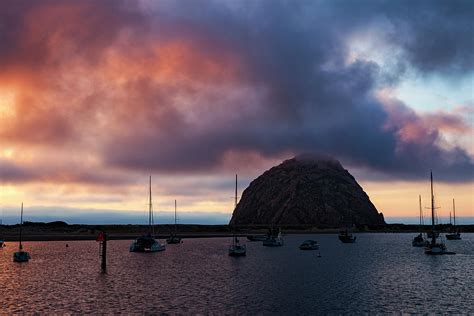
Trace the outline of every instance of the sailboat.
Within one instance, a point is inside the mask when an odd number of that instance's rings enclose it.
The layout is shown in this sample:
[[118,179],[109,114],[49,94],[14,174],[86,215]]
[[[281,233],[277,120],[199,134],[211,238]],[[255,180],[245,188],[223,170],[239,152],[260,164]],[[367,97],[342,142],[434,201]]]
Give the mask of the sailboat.
[[281,231],[281,229],[279,229],[278,233],[276,236],[273,229],[270,229],[270,230],[267,236],[267,239],[262,242],[263,246],[275,247],[282,246],[283,246],[284,242]]
[[[425,247],[429,245],[429,241],[424,239],[423,236],[424,235],[420,232],[417,236],[413,238],[412,245],[414,247]],[[423,221],[422,205],[421,200],[421,195],[419,195],[419,215],[420,225],[420,229],[422,229],[424,224]]]
[[[355,243],[357,237],[353,236],[352,233],[349,232],[347,226],[346,227],[344,230],[341,230],[338,236],[339,240],[343,243]],[[352,217],[351,219],[351,227],[352,225]],[[344,217],[343,220],[345,223]]]
[[[246,245],[241,244],[238,238],[235,234],[234,230],[232,239],[232,243],[229,247],[228,252],[229,256],[245,256],[246,254]],[[237,198],[238,200],[237,193],[237,175],[236,173],[235,184],[235,205],[234,212],[237,206]]]
[[175,223],[174,224],[174,233],[172,233],[170,237],[166,240],[168,244],[178,244],[182,242],[180,237],[177,236],[177,202],[175,199],[175,208],[174,219]]
[[22,235],[23,215],[23,202],[21,205],[21,220],[20,225],[19,244],[19,251],[15,252],[13,255],[13,260],[16,262],[28,262],[31,257],[29,253],[25,251],[23,251],[22,240]]
[[433,186],[433,179],[432,172],[430,172],[431,190],[431,205],[432,227],[432,234],[431,241],[427,247],[425,249],[425,254],[432,255],[434,255],[455,254],[456,253],[452,252],[447,251],[447,248],[444,243],[440,242],[437,242],[436,237],[437,239],[435,232],[435,212]]
[[446,239],[451,240],[461,240],[461,235],[459,231],[456,231],[456,222],[455,205],[455,201],[453,197],[453,214],[454,224],[453,228],[454,232],[449,234],[446,234]]
[[133,241],[129,248],[129,252],[156,252],[166,250],[165,245],[162,245],[159,241],[154,238],[153,219],[152,201],[151,188],[151,177],[150,175],[149,190],[149,230],[148,234],[139,237]]

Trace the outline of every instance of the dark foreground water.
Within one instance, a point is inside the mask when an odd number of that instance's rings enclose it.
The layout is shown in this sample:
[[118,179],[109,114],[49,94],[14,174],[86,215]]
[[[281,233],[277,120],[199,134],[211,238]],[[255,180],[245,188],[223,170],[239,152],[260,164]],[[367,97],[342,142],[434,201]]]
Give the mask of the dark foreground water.
[[[341,244],[336,235],[286,236],[285,246],[278,248],[263,247],[259,242],[247,243],[247,257],[233,258],[226,255],[230,238],[190,239],[179,245],[168,245],[165,252],[149,254],[128,253],[129,241],[109,241],[108,274],[100,274],[97,242],[90,241],[68,242],[69,248],[65,247],[66,242],[26,242],[25,247],[32,255],[31,262],[20,264],[12,262],[12,253],[16,248],[16,243],[8,243],[6,248],[0,251],[0,313],[38,312],[43,313],[137,313],[224,314],[272,314],[385,313],[402,312],[411,313],[434,312],[474,313],[474,234],[463,234],[461,241],[446,241],[449,250],[458,252],[453,256],[426,256],[422,249],[410,247],[413,234],[358,234],[357,244]],[[321,258],[317,257],[318,251],[299,251],[298,244],[308,238],[317,239],[321,245]]]

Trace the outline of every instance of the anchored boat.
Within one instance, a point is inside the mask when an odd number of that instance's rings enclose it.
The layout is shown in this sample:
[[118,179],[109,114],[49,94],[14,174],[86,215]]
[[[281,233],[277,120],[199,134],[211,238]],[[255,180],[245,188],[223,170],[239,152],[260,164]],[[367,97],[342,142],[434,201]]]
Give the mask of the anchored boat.
[[348,230],[346,229],[342,231],[341,230],[338,236],[339,240],[344,243],[355,243],[357,237],[353,236],[352,233],[348,232]]
[[166,250],[165,245],[162,245],[159,241],[154,238],[154,229],[152,204],[151,185],[151,177],[150,175],[149,196],[149,232],[145,235],[139,237],[133,241],[129,248],[129,252],[156,252]]
[[315,250],[319,249],[319,245],[317,241],[311,240],[307,240],[303,242],[299,247],[300,250]]
[[461,240],[461,235],[459,231],[456,231],[456,220],[455,205],[455,201],[453,197],[453,216],[454,220],[453,231],[455,232],[448,234],[446,234],[446,239],[451,240]]
[[175,208],[174,219],[175,223],[174,224],[174,231],[168,239],[167,237],[167,244],[179,244],[182,242],[181,237],[180,238],[177,234],[177,202],[175,199]]
[[29,253],[25,251],[23,251],[22,240],[22,235],[23,215],[23,202],[21,205],[21,220],[20,224],[19,241],[19,251],[18,251],[13,254],[13,258],[14,262],[28,262],[31,257]]
[[432,172],[430,173],[431,191],[431,205],[432,227],[432,234],[431,241],[427,247],[425,249],[425,254],[432,255],[437,255],[454,254],[456,253],[447,251],[447,249],[446,245],[442,242],[437,242],[436,237],[437,239],[435,232],[435,219],[434,221],[435,215],[435,206],[433,188],[433,179]]
[[[420,233],[415,237],[413,238],[412,242],[412,246],[415,247],[425,247],[429,245],[429,241],[424,239],[423,235],[424,234]],[[422,229],[424,224],[423,221],[423,217],[421,201],[421,195],[419,195],[419,209],[420,229]]]
[[[233,236],[232,243],[229,247],[228,252],[229,256],[245,256],[246,254],[246,245],[241,244],[237,236],[235,236],[235,232],[233,228]],[[237,193],[237,175],[236,173],[235,184],[235,205],[234,212],[237,206],[237,198],[238,200]]]
[[276,247],[283,246],[284,243],[281,231],[281,229],[279,229],[279,231],[277,235],[274,234],[273,229],[271,229],[267,237],[268,238],[263,241],[263,246]]

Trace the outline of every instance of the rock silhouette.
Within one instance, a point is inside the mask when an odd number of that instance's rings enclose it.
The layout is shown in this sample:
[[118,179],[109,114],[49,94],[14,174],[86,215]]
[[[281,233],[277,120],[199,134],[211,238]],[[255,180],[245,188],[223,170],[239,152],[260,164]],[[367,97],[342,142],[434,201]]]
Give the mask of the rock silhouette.
[[320,155],[302,155],[285,161],[279,165],[268,170],[249,184],[249,188],[245,189],[230,221],[230,225],[305,225],[338,226],[352,224],[361,224],[376,225],[385,224],[383,214],[379,213],[355,178],[335,159]]

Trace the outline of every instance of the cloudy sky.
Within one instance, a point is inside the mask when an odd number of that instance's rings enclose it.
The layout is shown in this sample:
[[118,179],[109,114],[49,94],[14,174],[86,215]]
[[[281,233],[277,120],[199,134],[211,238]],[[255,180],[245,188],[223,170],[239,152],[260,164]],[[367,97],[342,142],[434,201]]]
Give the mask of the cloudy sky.
[[154,207],[158,221],[166,222],[176,199],[183,222],[225,222],[232,211],[233,176],[239,173],[239,190],[243,190],[251,180],[272,166],[299,153],[322,152],[335,156],[356,177],[378,209],[390,220],[418,214],[418,193],[428,206],[430,168],[434,172],[440,215],[448,216],[454,196],[458,216],[474,218],[474,142],[473,137],[474,23],[474,1],[317,1],[188,0],[184,1],[65,1],[4,0],[0,4],[0,207],[4,218],[15,215],[22,200],[28,211],[26,217],[81,222],[145,222],[148,176],[153,175]]

